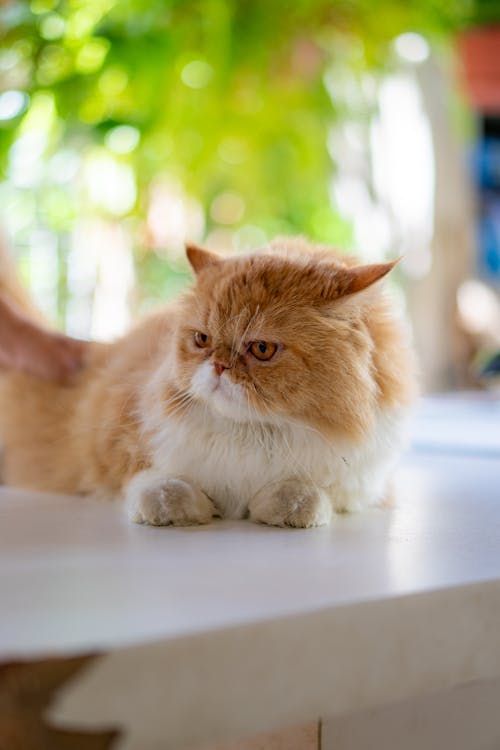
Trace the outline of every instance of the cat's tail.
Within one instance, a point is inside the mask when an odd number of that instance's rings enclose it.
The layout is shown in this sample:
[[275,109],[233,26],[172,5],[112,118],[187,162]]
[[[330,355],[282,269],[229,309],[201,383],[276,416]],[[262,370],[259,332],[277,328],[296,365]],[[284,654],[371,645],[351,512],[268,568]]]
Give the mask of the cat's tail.
[[0,230],[0,296],[5,303],[18,309],[31,319],[39,322],[44,318],[36,307],[29,294],[20,281],[15,262],[11,253],[8,241],[4,233]]

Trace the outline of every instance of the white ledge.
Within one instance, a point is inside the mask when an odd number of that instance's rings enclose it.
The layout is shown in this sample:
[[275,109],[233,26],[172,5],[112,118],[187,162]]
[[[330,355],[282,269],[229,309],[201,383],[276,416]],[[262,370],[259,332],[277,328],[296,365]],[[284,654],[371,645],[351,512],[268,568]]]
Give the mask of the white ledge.
[[271,529],[246,522],[219,522],[195,529],[151,528],[129,524],[120,507],[88,499],[43,495],[5,489],[0,490],[0,661],[95,652],[105,654],[59,699],[57,718],[87,726],[129,725],[129,738],[123,747],[155,747],[154,736],[168,737],[162,747],[179,749],[195,743],[367,708],[500,676],[500,460],[488,450],[488,457],[419,451],[406,457],[397,475],[395,508],[336,518],[331,528],[304,530]]

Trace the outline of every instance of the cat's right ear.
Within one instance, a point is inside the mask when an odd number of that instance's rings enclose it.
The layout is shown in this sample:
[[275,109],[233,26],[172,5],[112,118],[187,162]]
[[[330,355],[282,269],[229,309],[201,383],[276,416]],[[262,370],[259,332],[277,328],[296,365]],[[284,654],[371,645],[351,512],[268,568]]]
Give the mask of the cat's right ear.
[[186,243],[186,254],[190,264],[196,274],[197,274],[206,267],[219,263],[221,259],[217,254],[200,247],[192,243]]

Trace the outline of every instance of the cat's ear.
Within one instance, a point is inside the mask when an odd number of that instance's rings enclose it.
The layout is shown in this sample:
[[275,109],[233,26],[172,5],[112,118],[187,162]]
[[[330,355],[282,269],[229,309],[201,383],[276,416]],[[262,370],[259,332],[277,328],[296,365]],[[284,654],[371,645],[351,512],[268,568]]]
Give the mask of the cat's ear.
[[349,303],[357,306],[361,301],[369,302],[371,298],[371,291],[375,284],[382,279],[400,262],[401,257],[392,262],[362,265],[346,268],[330,268],[327,273],[323,273],[320,285],[320,296],[323,301],[330,302],[340,302],[344,305]]
[[342,270],[339,274],[338,283],[338,290],[339,296],[351,295],[369,288],[378,281],[383,278],[400,262],[401,257],[391,262],[362,265]]
[[208,266],[217,264],[222,259],[217,254],[191,243],[186,243],[186,254],[190,264],[195,272],[198,273]]

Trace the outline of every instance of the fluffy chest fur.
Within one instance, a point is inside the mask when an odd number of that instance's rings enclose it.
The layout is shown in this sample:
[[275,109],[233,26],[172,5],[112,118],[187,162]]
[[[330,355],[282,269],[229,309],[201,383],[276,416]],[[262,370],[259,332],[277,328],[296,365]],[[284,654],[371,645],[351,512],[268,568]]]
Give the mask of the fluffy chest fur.
[[266,486],[292,478],[300,479],[310,485],[326,490],[335,511],[354,510],[382,501],[385,489],[385,480],[395,449],[400,444],[404,423],[404,413],[381,414],[372,433],[360,444],[350,445],[345,441],[328,441],[315,430],[305,425],[281,423],[269,424],[243,422],[239,423],[213,413],[201,404],[193,407],[181,418],[177,417],[157,419],[155,428],[149,419],[149,428],[154,471],[160,476],[172,476],[184,479],[198,486],[215,504],[224,517],[241,518],[246,516],[250,500]]

